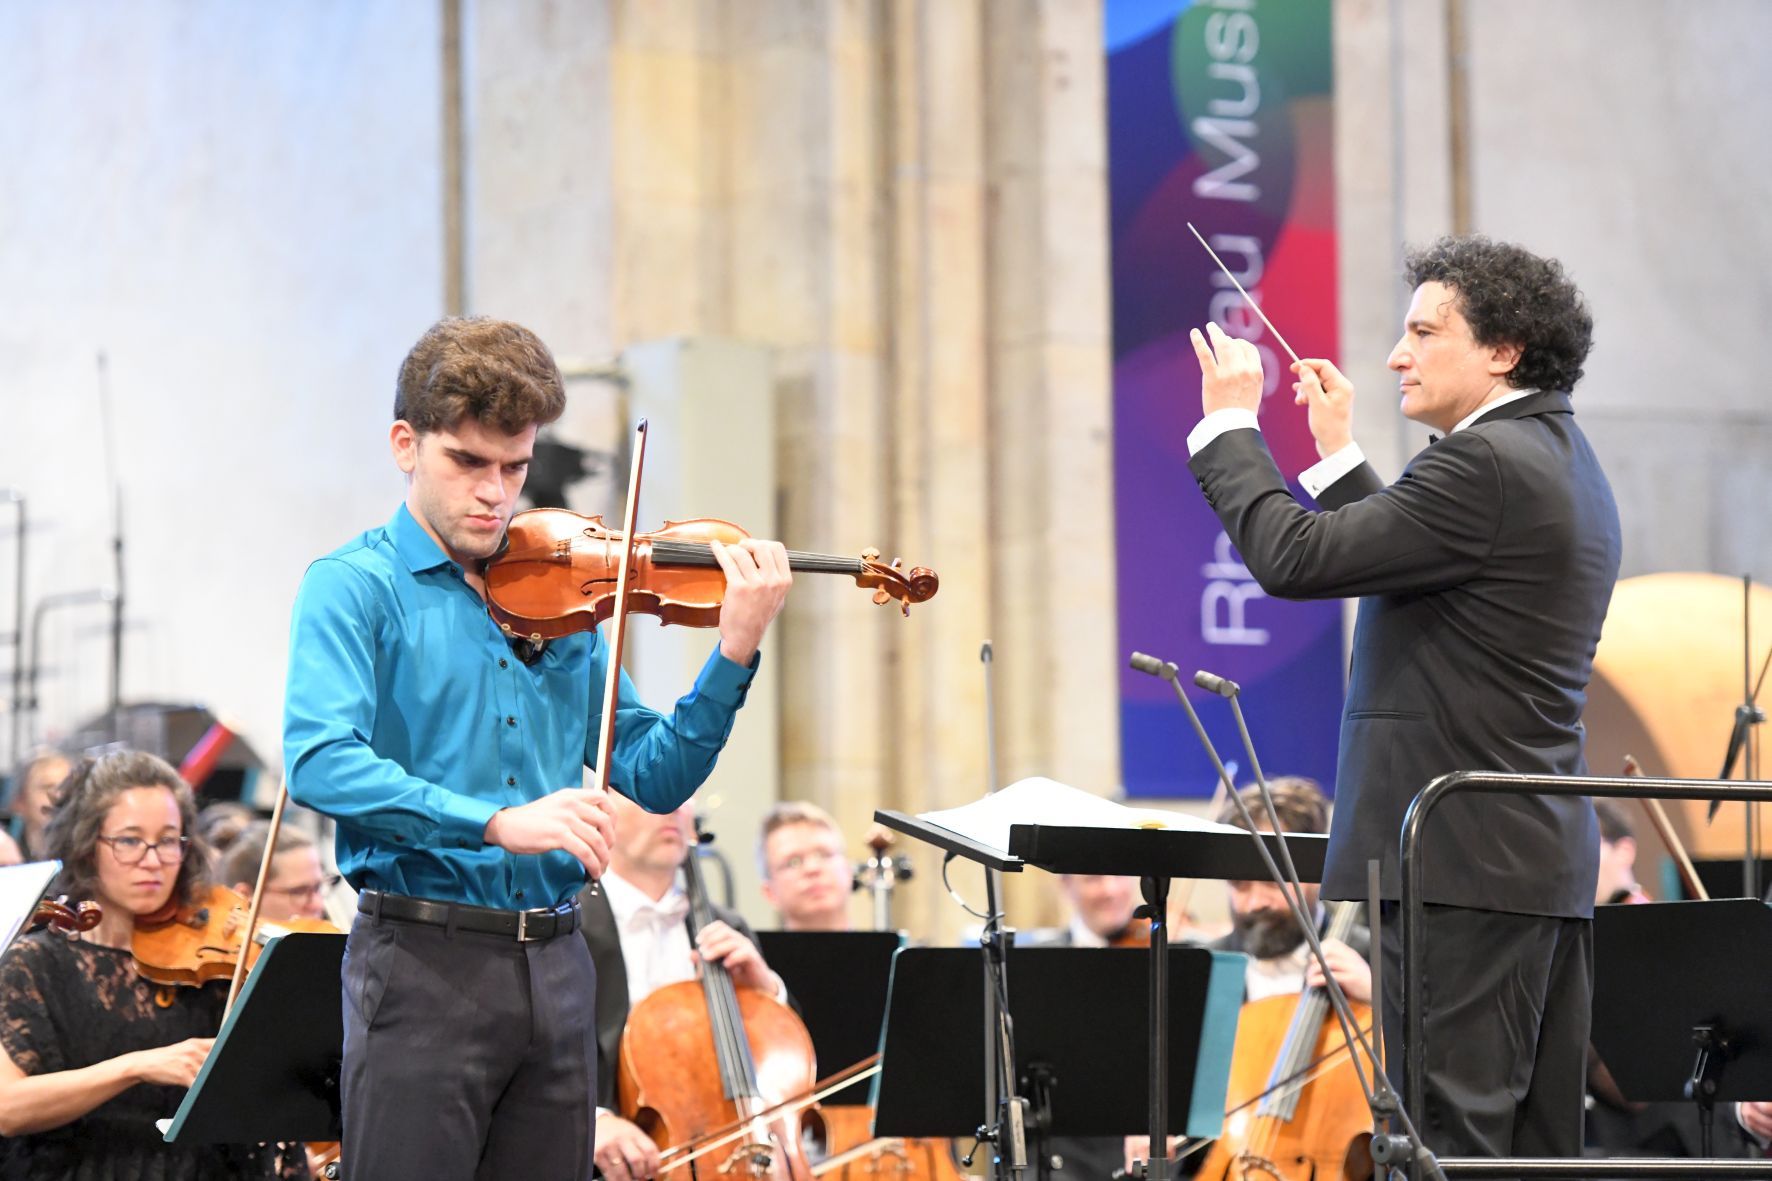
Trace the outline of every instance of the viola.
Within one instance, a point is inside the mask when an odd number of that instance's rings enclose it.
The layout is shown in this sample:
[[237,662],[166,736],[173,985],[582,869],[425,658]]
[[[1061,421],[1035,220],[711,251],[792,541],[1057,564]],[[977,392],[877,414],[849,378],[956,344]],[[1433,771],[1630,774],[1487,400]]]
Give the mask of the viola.
[[[592,629],[615,614],[616,588],[624,551],[631,553],[626,611],[657,615],[664,623],[695,627],[717,627],[726,583],[710,543],[735,545],[751,536],[738,525],[711,517],[667,524],[661,530],[634,534],[632,548],[626,547],[627,531],[607,528],[601,516],[585,516],[562,508],[539,508],[516,514],[509,523],[504,547],[484,568],[485,596],[490,614],[507,634],[538,642]],[[871,548],[856,558],[788,551],[790,570],[851,576],[863,589],[873,589],[876,604],[898,601],[907,615],[911,604],[925,602],[938,592],[937,574],[926,566],[903,570],[898,559],[885,564]]]
[[[679,1176],[691,1157],[679,1146],[738,1123],[744,1131],[718,1146],[706,1171],[714,1177],[732,1173],[775,1181],[810,1181],[812,1174],[802,1146],[802,1124],[811,1111],[791,1100],[812,1090],[818,1078],[811,1037],[791,1008],[755,989],[738,987],[722,964],[703,961],[699,980],[667,985],[654,991],[632,1009],[620,1043],[617,1084],[618,1109],[666,1151],[660,1177]],[[715,919],[693,845],[684,865],[691,937]]]
[[[1338,1022],[1328,1018],[1330,1006],[1325,990],[1316,986],[1296,995],[1273,996],[1244,1004],[1240,1012],[1227,1097],[1229,1107],[1223,1133],[1210,1149],[1197,1175],[1212,1181],[1309,1181],[1314,1178],[1362,1178],[1371,1176],[1370,1158],[1362,1150],[1371,1132],[1370,1114]],[[1334,903],[1326,937],[1345,940],[1358,915],[1358,904]],[[1370,1006],[1349,1000],[1356,1024],[1370,1026]]]

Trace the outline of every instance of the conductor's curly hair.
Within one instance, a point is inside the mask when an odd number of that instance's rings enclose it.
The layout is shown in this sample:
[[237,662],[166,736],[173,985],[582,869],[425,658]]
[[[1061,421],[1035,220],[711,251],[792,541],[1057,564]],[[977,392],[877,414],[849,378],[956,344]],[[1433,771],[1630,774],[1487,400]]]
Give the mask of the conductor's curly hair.
[[1478,235],[1446,236],[1405,256],[1405,278],[1412,289],[1430,281],[1442,283],[1456,291],[1458,307],[1479,345],[1515,344],[1521,347],[1521,357],[1505,379],[1515,389],[1571,390],[1583,375],[1583,364],[1592,346],[1593,321],[1582,295],[1557,261],[1538,257],[1516,245]]

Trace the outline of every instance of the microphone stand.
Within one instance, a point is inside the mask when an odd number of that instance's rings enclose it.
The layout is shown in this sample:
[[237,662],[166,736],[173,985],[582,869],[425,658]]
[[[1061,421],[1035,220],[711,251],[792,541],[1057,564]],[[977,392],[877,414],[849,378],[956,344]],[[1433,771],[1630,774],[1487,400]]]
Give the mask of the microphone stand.
[[[1743,575],[1743,703],[1737,706],[1722,768],[1717,778],[1726,780],[1732,777],[1738,758],[1744,756],[1743,778],[1750,781],[1759,779],[1758,735],[1755,728],[1766,721],[1766,713],[1756,703],[1766,678],[1768,667],[1772,667],[1772,650],[1769,650],[1756,682],[1751,673],[1751,609],[1752,576]],[[1745,833],[1743,864],[1743,888],[1745,897],[1760,898],[1759,863],[1758,802],[1744,801]],[[1713,799],[1708,809],[1707,821],[1713,819],[1722,801]]]
[[[1132,669],[1168,680],[1237,811],[1250,832],[1266,869],[1279,887],[1324,979],[1324,990],[1348,1046],[1359,1050],[1348,1055],[1375,1123],[1371,1149],[1374,1162],[1380,1166],[1404,1168],[1412,1163],[1436,1181],[1446,1181],[1435,1156],[1424,1144],[1410,1116],[1378,1064],[1380,1060],[1371,1041],[1354,1018],[1346,997],[1332,973],[1318,934],[1315,919],[1303,905],[1303,891],[1270,790],[1264,778],[1237,699],[1240,689],[1235,682],[1202,671],[1195,676],[1197,685],[1229,699],[1284,868],[1277,864],[1255,819],[1237,791],[1177,676],[1178,666],[1135,651],[1130,662]],[[1402,1123],[1402,1135],[1379,1130],[1394,1121]],[[1370,1080],[1361,1057],[1374,1067]]]

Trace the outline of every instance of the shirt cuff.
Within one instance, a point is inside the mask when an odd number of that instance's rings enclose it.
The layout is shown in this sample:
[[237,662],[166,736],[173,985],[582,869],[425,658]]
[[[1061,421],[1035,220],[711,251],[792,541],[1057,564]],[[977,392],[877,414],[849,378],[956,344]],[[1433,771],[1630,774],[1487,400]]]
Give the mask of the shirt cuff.
[[1255,412],[1241,408],[1232,407],[1214,411],[1204,417],[1187,436],[1187,443],[1190,457],[1197,454],[1222,434],[1232,430],[1241,429],[1260,430]]
[[1365,457],[1357,443],[1350,443],[1299,474],[1299,481],[1304,490],[1315,500],[1322,492],[1366,462]]
[[698,676],[696,686],[696,693],[735,710],[741,706],[760,662],[760,651],[754,655],[748,665],[741,665],[724,656],[717,645]]
[[497,802],[451,793],[446,799],[439,816],[439,834],[442,847],[477,851],[484,847],[484,831],[492,816],[506,806]]

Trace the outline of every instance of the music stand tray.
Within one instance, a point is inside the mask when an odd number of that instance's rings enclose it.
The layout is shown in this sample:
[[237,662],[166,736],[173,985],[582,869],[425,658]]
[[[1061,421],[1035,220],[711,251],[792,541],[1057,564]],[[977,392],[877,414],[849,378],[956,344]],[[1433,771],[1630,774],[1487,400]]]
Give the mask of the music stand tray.
[[[821,1076],[831,1075],[880,1051],[894,954],[905,944],[897,932],[808,932],[758,931],[759,946],[766,962],[782,979],[799,1009],[812,1041]],[[870,1100],[871,1080],[860,1080],[821,1102],[830,1105],[867,1105]]]
[[[1149,1131],[1146,1062],[1150,1053],[1145,951],[1134,949],[1012,948],[1008,956],[1013,986],[1008,1003],[1015,1030],[1015,1067],[1019,1092],[1028,1098],[1038,1078],[1049,1084],[1047,1136],[1113,1136]],[[906,948],[894,958],[876,1101],[876,1135],[970,1137],[985,1084],[985,1062],[977,1044],[983,1017],[983,996],[977,988],[977,952],[962,948]],[[1233,1043],[1244,984],[1244,956],[1195,948],[1169,950],[1169,1125],[1172,1133],[1212,1138],[1221,1131]]]
[[1702,1026],[1719,1027],[1729,1043],[1718,1066],[1711,1102],[1772,1099],[1772,1013],[1766,1004],[1766,981],[1772,977],[1772,908],[1752,898],[1595,907],[1595,980],[1592,1023],[1592,1043],[1626,1097],[1634,1101],[1685,1100],[1698,1051],[1693,1031]]
[[[1009,852],[1022,862],[1057,873],[1104,874],[1140,877],[1182,877],[1266,882],[1270,877],[1251,836],[1247,831],[1228,832],[1099,828],[1064,825],[1015,824],[1011,826]],[[1302,882],[1320,882],[1328,841],[1326,835],[1287,834],[1286,839]],[[1276,862],[1283,865],[1277,840],[1271,833],[1261,837]]]
[[163,1135],[168,1142],[245,1144],[337,1141],[340,1137],[339,1073],[342,1056],[343,1024],[340,985],[345,934],[293,933],[271,939],[252,969],[201,1070]]

